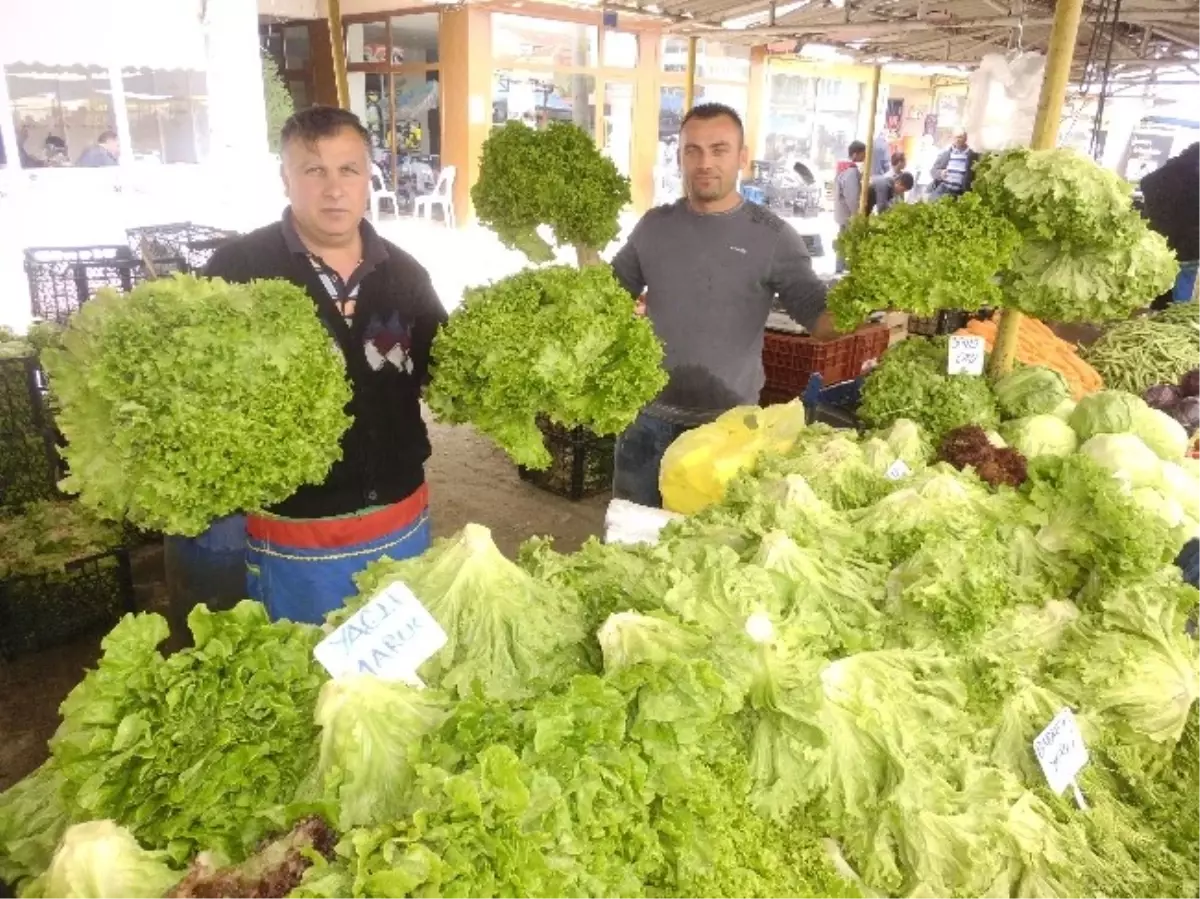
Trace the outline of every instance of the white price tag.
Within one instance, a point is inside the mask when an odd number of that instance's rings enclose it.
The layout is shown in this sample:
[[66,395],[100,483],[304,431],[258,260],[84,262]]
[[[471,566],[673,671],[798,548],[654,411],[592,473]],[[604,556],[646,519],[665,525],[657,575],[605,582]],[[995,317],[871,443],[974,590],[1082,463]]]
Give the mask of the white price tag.
[[968,335],[963,336],[953,335],[949,337],[948,371],[949,376],[962,374],[978,376],[983,374],[986,347],[983,337]]
[[335,678],[353,674],[368,674],[420,684],[416,674],[417,668],[446,644],[447,634],[404,583],[395,582],[384,589],[315,647],[314,656]]
[[1057,794],[1061,795],[1067,787],[1073,787],[1076,800],[1081,808],[1087,808],[1078,787],[1076,777],[1089,760],[1088,752],[1076,719],[1070,708],[1063,708],[1033,742],[1034,751],[1050,787]]
[[890,480],[898,480],[910,474],[911,470],[902,459],[896,459],[885,472],[885,477]]

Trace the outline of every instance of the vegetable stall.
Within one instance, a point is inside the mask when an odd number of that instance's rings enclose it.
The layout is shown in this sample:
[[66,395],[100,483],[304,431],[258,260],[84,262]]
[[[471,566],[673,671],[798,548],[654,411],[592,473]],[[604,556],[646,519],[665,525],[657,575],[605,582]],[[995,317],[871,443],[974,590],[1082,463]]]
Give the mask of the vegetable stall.
[[[977,307],[1021,312],[1011,372],[986,363],[1002,351],[1004,323],[980,317],[956,333],[897,343],[862,382],[857,430],[811,423],[801,402],[735,410],[678,440],[664,459],[663,496],[677,516],[653,541],[627,545],[593,540],[571,554],[535,537],[508,559],[483,523],[470,524],[414,560],[374,562],[322,627],[271,619],[258,603],[191,611],[186,649],[165,652],[171,626],[156,613],[127,613],[104,639],[102,657],[64,701],[44,765],[0,795],[0,879],[26,897],[644,896],[649,897],[1185,896],[1200,895],[1200,594],[1174,562],[1200,528],[1200,465],[1194,453],[1200,323],[1194,305],[1144,319],[1133,314],[1173,273],[1171,254],[1132,214],[1125,191],[1088,161],[1059,151],[1011,151],[985,163],[977,193],[855,221],[843,239],[851,272],[831,293],[831,310],[845,326],[888,308],[926,315]],[[73,318],[61,342],[44,354],[79,506],[111,521],[71,530],[71,540],[103,546],[117,521],[189,534],[219,515],[264,504],[324,472],[346,421],[343,373],[305,299],[276,281],[237,286],[183,276],[97,299]],[[540,266],[472,291],[436,342],[429,405],[444,422],[473,424],[527,469],[553,464],[546,427],[617,433],[662,386],[661,347],[605,267],[594,265],[629,186],[571,125],[536,132],[512,122],[488,140],[476,202],[485,221]],[[5,528],[4,566],[60,552],[60,506],[45,501]],[[1047,322],[1108,322],[1105,336],[1081,352]],[[574,246],[578,267],[551,265],[552,242]]]
[[[1129,429],[1140,402],[1095,396],[1071,414],[1080,450],[1022,460],[1022,477],[991,486],[974,466],[969,435],[951,433],[938,440],[904,419],[874,437],[805,424],[795,404],[790,434],[729,482],[721,500],[666,528],[656,546],[589,545],[568,556],[535,539],[512,562],[497,550],[484,526],[472,525],[413,561],[377,563],[359,578],[360,591],[322,627],[270,621],[256,603],[191,616],[194,647],[164,657],[165,621],[153,614],[127,616],[105,640],[103,659],[66,700],[46,765],[0,797],[0,875],[27,896],[505,896],[969,896],[1192,895],[1197,891],[1198,648],[1184,628],[1198,601],[1171,562],[1186,524],[1168,521],[1173,502],[1194,522],[1200,486],[1193,461],[1162,458]],[[400,584],[413,593],[444,634],[401,680],[364,672],[330,677],[313,652],[362,629]],[[1089,755],[1068,788],[1047,780],[1037,741],[1065,708]]]

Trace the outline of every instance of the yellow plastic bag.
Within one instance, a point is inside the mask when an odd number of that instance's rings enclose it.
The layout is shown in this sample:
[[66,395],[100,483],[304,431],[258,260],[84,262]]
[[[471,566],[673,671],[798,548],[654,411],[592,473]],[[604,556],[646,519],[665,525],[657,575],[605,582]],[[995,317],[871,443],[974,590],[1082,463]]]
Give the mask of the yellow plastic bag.
[[690,515],[722,500],[728,483],[738,474],[752,465],[760,453],[767,450],[784,452],[791,448],[805,424],[805,411],[799,399],[790,403],[764,408],[747,406],[734,408],[711,423],[685,433],[670,446],[664,456],[660,471],[660,488],[667,511]]

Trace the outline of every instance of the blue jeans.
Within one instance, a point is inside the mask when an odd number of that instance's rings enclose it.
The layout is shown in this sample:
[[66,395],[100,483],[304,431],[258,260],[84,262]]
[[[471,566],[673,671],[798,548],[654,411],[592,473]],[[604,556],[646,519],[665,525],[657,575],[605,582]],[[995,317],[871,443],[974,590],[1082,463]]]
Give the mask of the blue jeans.
[[663,505],[659,486],[659,474],[663,456],[670,445],[692,427],[673,423],[643,412],[616,441],[613,497],[656,509]]
[[1197,262],[1180,262],[1180,269],[1172,291],[1174,302],[1187,302],[1191,300],[1197,278]]

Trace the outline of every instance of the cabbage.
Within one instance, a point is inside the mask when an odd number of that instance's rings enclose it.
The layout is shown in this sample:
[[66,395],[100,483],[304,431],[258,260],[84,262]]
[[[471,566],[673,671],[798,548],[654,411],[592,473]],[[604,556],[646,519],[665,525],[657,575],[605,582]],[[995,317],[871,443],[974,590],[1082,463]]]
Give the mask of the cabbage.
[[1132,431],[1151,449],[1162,459],[1173,461],[1183,458],[1186,452],[1188,443],[1188,435],[1182,425],[1165,412],[1152,408],[1138,409],[1134,414]]
[[998,449],[1002,449],[1007,448],[1009,444],[1001,435],[998,431],[990,430],[985,432],[988,441],[991,446]]
[[1075,452],[1078,445],[1077,436],[1067,423],[1051,414],[1040,414],[1007,422],[1001,426],[1002,433],[1010,445],[1027,458],[1033,458],[1039,456],[1066,456]]
[[1022,418],[1051,412],[1062,402],[1070,398],[1068,383],[1062,374],[1052,369],[1040,366],[1023,366],[997,380],[992,386],[1003,418]]
[[1122,391],[1104,390],[1081,399],[1070,416],[1069,423],[1081,440],[1086,440],[1097,434],[1119,434],[1132,432],[1135,413],[1149,408],[1142,398]]
[[1171,528],[1177,528],[1184,524],[1185,520],[1184,510],[1175,499],[1152,487],[1140,487],[1132,490],[1132,497],[1142,508],[1155,514]]
[[1200,519],[1200,485],[1195,476],[1182,466],[1172,462],[1164,462],[1160,469],[1163,490],[1180,504],[1186,515],[1193,520]]
[[1067,422],[1077,407],[1077,403],[1072,398],[1068,398],[1062,401],[1049,413]]
[[1119,478],[1136,487],[1156,487],[1161,481],[1161,463],[1157,455],[1139,438],[1132,434],[1099,434],[1086,441],[1080,448],[1080,453],[1088,456]]
[[65,833],[48,869],[23,895],[80,899],[147,899],[164,896],[184,876],[169,867],[164,860],[168,854],[144,850],[129,831],[110,820],[99,820],[71,826]]

